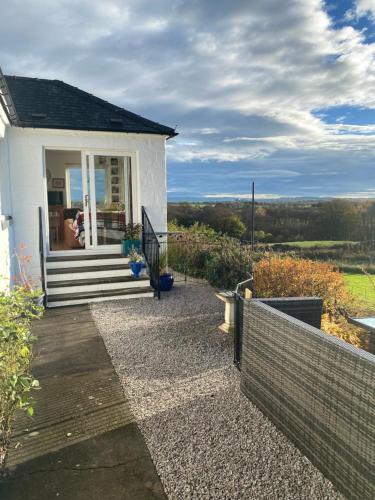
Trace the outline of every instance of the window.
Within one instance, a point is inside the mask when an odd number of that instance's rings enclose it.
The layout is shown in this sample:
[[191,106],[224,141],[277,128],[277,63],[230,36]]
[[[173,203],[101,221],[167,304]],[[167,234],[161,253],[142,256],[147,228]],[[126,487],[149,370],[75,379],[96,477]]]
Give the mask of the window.
[[70,166],[66,168],[66,190],[67,208],[82,208],[83,202],[82,174],[81,166]]

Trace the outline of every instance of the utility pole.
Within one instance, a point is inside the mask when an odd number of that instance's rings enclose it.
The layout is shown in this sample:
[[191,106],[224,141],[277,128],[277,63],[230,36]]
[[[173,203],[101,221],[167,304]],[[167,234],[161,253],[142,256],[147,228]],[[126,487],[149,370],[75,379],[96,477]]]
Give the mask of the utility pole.
[[252,214],[251,233],[251,244],[252,250],[254,249],[255,237],[255,184],[253,180],[252,185]]

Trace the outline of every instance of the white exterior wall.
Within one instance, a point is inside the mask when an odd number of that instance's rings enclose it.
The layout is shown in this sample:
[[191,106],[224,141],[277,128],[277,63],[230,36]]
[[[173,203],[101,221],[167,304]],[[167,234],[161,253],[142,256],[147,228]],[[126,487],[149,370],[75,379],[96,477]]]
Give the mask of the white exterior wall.
[[44,161],[44,148],[82,150],[86,149],[94,152],[98,149],[98,154],[104,154],[104,150],[108,150],[109,154],[123,151],[135,154],[137,164],[132,166],[132,172],[137,188],[133,196],[137,203],[137,210],[133,215],[135,223],[141,221],[141,206],[144,205],[156,232],[166,232],[167,221],[166,171],[165,160],[165,137],[156,135],[54,130],[33,129],[10,127],[9,132],[9,155],[11,190],[11,199],[13,207],[14,229],[14,242],[16,247],[23,243],[27,246],[26,252],[33,256],[30,271],[34,278],[40,278],[39,254],[39,228],[37,207],[42,206],[47,214],[47,194]]
[[0,290],[3,290],[9,286],[10,278],[12,272],[11,268],[12,240],[12,226],[11,222],[7,220],[7,216],[12,216],[10,197],[9,175],[8,152],[8,134],[9,130],[8,121],[0,103]]

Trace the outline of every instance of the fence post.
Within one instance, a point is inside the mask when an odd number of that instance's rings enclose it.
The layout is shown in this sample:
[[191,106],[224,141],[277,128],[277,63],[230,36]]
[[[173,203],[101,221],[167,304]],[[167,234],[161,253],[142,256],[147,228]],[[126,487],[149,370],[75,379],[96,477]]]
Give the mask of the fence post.
[[241,364],[242,342],[243,315],[243,297],[237,292],[235,292],[235,315],[234,338],[234,363],[239,370],[241,370]]

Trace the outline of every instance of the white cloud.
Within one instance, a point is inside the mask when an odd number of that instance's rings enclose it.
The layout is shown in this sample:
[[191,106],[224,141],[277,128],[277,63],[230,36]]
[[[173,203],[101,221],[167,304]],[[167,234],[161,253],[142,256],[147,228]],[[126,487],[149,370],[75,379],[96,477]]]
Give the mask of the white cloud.
[[356,13],[358,17],[362,17],[368,15],[369,15],[373,18],[375,18],[375,0],[357,0],[356,9]]
[[237,169],[233,172],[226,172],[226,178],[249,179],[272,178],[280,178],[297,177],[301,175],[300,173],[293,170],[283,169],[277,169],[270,168],[266,169],[262,169],[254,170],[256,169],[239,170]]
[[[180,0],[157,1],[135,0],[83,0],[79,2],[71,0],[16,0],[2,5],[2,28],[0,32],[0,61],[6,73],[62,79],[141,114],[173,126],[177,123],[180,137],[168,143],[169,160],[180,162],[264,162],[264,169],[275,170],[275,160],[295,164],[306,156],[317,159],[313,167],[319,172],[324,171],[334,152],[337,171],[351,158],[353,162],[373,160],[375,148],[375,125],[325,124],[323,113],[318,117],[312,111],[335,105],[349,105],[375,108],[375,44],[366,42],[364,33],[352,26],[334,29],[322,0],[247,0],[191,2]],[[375,15],[375,0],[357,0],[356,16]]]
[[375,188],[371,190],[362,191],[350,192],[341,194],[337,197],[341,198],[356,199],[366,199],[371,198],[375,199]]
[[190,192],[188,188],[178,187],[180,188],[168,188],[167,192],[170,194],[175,193],[188,193]]
[[[251,193],[214,193],[212,194],[207,194],[203,195],[204,198],[221,199],[230,199],[249,200],[253,197]],[[358,199],[375,199],[375,189],[371,189],[373,190],[360,191],[343,193],[338,196],[332,196],[337,198]],[[285,196],[279,194],[273,193],[258,193],[254,196],[256,200],[265,200],[278,199],[285,198]],[[311,186],[311,189],[317,191],[321,186]],[[301,196],[293,195],[288,195],[287,198],[298,198]],[[319,198],[324,198],[328,195],[320,195]],[[309,191],[310,187],[306,187],[304,189]],[[305,194],[304,198],[309,196]],[[175,191],[178,192],[184,192],[182,191]]]
[[220,131],[216,128],[212,127],[207,127],[203,128],[200,128],[192,129],[191,132],[197,134],[207,135],[214,134],[218,134],[219,132]]
[[[250,193],[214,193],[212,194],[206,194],[205,193],[204,198],[224,199],[232,198],[237,199],[244,199],[248,200],[252,198],[252,194]],[[279,199],[284,197],[278,194],[266,193],[262,193],[264,194],[256,194],[256,200]]]

